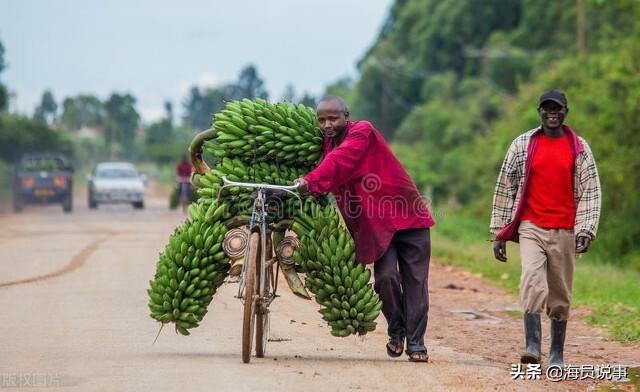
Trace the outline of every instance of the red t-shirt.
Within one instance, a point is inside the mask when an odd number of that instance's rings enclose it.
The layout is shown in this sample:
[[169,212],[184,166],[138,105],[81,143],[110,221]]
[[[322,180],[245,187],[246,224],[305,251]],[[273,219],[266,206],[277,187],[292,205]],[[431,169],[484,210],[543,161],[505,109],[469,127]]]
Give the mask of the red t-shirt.
[[525,200],[525,205],[522,220],[527,220],[542,228],[553,229],[571,229],[574,225],[576,210],[573,194],[574,160],[568,135],[556,138],[542,134],[532,162],[530,179]]

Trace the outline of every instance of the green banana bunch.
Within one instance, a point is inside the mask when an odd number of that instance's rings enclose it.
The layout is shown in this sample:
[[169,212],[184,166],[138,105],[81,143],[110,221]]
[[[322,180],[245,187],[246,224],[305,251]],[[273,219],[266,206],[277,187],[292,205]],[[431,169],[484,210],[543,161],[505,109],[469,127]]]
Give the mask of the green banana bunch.
[[[203,144],[204,150],[215,158],[214,165],[206,174],[194,176],[192,181],[197,188],[198,202],[189,207],[190,219],[182,224],[170,238],[156,265],[157,271],[149,289],[151,317],[163,323],[175,322],[176,331],[185,335],[201,321],[213,296],[228,274],[229,262],[221,247],[227,228],[222,222],[234,216],[250,215],[252,206],[251,189],[232,187],[222,188],[222,175],[233,181],[289,185],[313,169],[321,157],[322,139],[317,123],[314,110],[305,106],[280,103],[273,104],[261,99],[249,100],[227,102],[224,110],[214,115],[213,129],[216,136]],[[283,203],[274,208],[268,208],[269,219],[274,222],[292,218],[300,208],[298,198],[283,198]],[[312,199],[314,203],[326,204],[326,198]]]
[[189,329],[197,327],[205,314],[215,292],[224,281],[230,267],[230,262],[221,247],[227,228],[221,221],[227,214],[227,204],[210,201],[193,204],[189,207],[190,218],[177,228],[169,240],[156,265],[156,273],[148,288],[150,316],[164,324],[171,322],[175,323],[176,331],[184,335],[189,335]]
[[225,109],[214,115],[213,128],[216,132],[216,137],[209,143],[205,144],[205,150],[218,159],[226,157],[240,159],[246,162],[254,163],[260,161],[282,163],[286,165],[312,167],[321,158],[322,148],[322,137],[318,127],[314,110],[303,105],[295,105],[283,102],[274,104],[258,98],[252,100],[246,99],[227,102]]
[[306,274],[306,286],[315,296],[316,301],[322,306],[320,312],[331,328],[331,334],[340,338],[355,334],[363,335],[375,329],[378,316],[382,305],[370,282],[371,271],[355,261],[355,245],[348,231],[341,225],[338,211],[334,205],[330,204],[323,206],[319,203],[305,203],[306,210],[304,214],[297,214],[291,229],[298,235],[301,246],[294,254],[294,258],[302,267]]
[[[223,198],[228,204],[231,215],[250,215],[252,206],[251,189],[235,187],[228,187],[221,191],[223,175],[232,181],[253,182],[286,185],[292,184],[294,180],[303,176],[314,168],[321,156],[322,138],[317,123],[314,110],[303,105],[295,105],[288,103],[270,103],[262,99],[257,98],[253,100],[246,99],[228,102],[223,110],[214,115],[213,128],[216,137],[203,143],[204,150],[215,158],[214,164],[209,172],[203,175],[194,177],[193,182],[200,200]],[[285,197],[281,202],[274,203],[268,217],[273,221],[292,218],[292,211],[301,206],[296,198]]]
[[[199,188],[197,192],[200,197],[217,197],[217,192],[222,184],[222,176],[226,176],[230,181],[253,182],[257,182],[281,185],[289,185],[296,179],[306,174],[310,169],[302,167],[283,165],[277,165],[273,163],[268,163],[263,161],[254,163],[250,165],[237,158],[230,158],[226,157],[220,159],[214,167],[204,175],[194,177],[194,184]],[[235,187],[226,188],[226,192],[233,194],[241,193],[245,189],[239,189]]]
[[[250,215],[252,204],[251,196],[252,190],[247,188],[233,187],[228,187],[221,191],[222,183],[222,176],[226,176],[229,180],[236,181],[265,183],[283,185],[290,185],[296,179],[306,174],[306,169],[282,165],[282,167],[273,163],[259,162],[250,165],[237,158],[230,158],[226,157],[219,160],[216,166],[203,175],[194,177],[193,182],[198,188],[196,192],[202,200],[207,200],[220,198],[229,202],[231,215]],[[273,211],[269,211],[269,218],[273,221],[279,221],[283,219],[290,219],[294,210],[300,206],[297,198],[284,197],[281,201],[273,202]]]

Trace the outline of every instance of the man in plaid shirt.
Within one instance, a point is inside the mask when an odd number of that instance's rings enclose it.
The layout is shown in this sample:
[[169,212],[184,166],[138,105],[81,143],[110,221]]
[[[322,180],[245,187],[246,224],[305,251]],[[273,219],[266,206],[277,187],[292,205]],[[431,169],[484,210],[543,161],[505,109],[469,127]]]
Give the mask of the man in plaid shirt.
[[524,314],[525,339],[526,349],[521,358],[521,363],[540,363],[541,351],[541,326],[540,315],[544,309],[551,320],[551,342],[549,364],[562,366],[566,325],[569,314],[575,255],[586,252],[595,237],[600,214],[601,196],[600,184],[594,158],[587,143],[570,128],[563,123],[568,112],[567,99],[561,91],[553,90],[543,93],[539,100],[538,110],[542,125],[517,137],[508,150],[499,174],[493,200],[493,206],[490,229],[496,236],[493,246],[495,258],[506,263],[506,241],[520,242],[522,270],[520,286],[520,299]]

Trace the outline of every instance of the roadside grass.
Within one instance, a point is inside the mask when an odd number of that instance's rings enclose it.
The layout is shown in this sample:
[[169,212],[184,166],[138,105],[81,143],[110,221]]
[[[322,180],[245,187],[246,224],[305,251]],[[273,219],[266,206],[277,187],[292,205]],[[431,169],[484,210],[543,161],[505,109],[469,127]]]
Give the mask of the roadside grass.
[[4,161],[0,160],[0,203],[7,203],[11,201],[12,193],[12,182],[11,184],[12,176],[12,171],[10,166]]
[[87,178],[90,173],[90,169],[83,167],[79,167],[74,171],[73,180],[74,191],[78,192],[77,191],[82,189],[86,189],[88,181]]
[[[640,342],[640,270],[604,262],[598,255],[588,253],[576,260],[576,267],[574,275],[572,306],[586,306],[591,312],[584,318],[591,324],[604,329],[612,339],[624,342]],[[508,262],[502,263],[494,259],[487,225],[476,219],[457,212],[450,212],[440,217],[436,226],[432,232],[432,249],[433,257],[440,262],[459,267],[481,276],[490,282],[506,288],[517,297],[519,288],[520,266],[519,250],[517,244],[509,243],[507,249]]]
[[6,203],[10,203],[12,199],[11,185],[1,184],[0,187],[0,204]]
[[152,162],[144,162],[137,165],[139,171],[147,177],[147,192],[156,196],[165,197],[167,198],[167,205],[169,205],[169,196],[174,188],[176,187],[175,168],[172,164],[167,164],[163,165]]

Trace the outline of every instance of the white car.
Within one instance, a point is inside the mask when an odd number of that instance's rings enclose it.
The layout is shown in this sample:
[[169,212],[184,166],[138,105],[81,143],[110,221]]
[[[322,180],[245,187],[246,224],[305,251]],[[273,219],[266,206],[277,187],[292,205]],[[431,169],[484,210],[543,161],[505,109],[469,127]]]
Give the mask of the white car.
[[93,209],[97,208],[98,204],[117,203],[131,203],[135,209],[140,209],[144,208],[144,190],[145,186],[144,181],[139,174],[133,164],[126,162],[106,162],[99,163],[88,177],[88,202],[89,208]]

